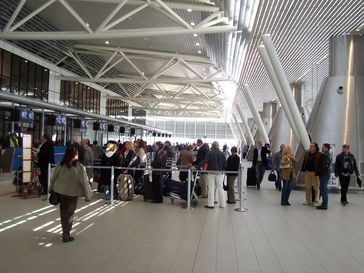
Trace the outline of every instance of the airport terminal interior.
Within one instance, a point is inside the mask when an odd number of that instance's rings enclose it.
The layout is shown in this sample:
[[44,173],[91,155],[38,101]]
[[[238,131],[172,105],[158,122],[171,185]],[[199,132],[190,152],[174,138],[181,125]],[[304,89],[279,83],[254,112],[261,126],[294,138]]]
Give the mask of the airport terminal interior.
[[0,273],[47,273],[52,272],[105,273],[364,273],[364,192],[361,181],[364,173],[364,2],[359,0],[24,0],[0,0]]

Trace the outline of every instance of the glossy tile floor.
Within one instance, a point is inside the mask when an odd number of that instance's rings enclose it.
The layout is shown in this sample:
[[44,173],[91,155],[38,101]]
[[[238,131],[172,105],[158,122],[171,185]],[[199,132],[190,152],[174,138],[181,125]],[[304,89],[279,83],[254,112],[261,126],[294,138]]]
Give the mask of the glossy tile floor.
[[364,272],[364,219],[363,215],[364,194],[351,194],[348,199],[350,203],[347,207],[340,206],[338,194],[330,194],[329,211],[319,211],[311,207],[303,206],[304,192],[293,191],[290,200],[292,207],[280,207],[280,192],[273,190],[273,184],[265,181],[260,192],[252,188],[246,189],[247,202],[243,204],[250,210],[244,213],[234,211],[234,205],[230,205],[226,208],[204,209],[207,199],[200,200],[199,207],[194,210],[181,209],[182,201],[176,201],[173,206],[167,197],[163,204],[152,204],[143,202],[141,198],[125,203],[121,202],[113,207],[106,205],[104,201],[95,197],[91,204],[80,200],[73,232],[76,241],[63,244],[60,239],[59,213],[57,208],[38,198],[22,199],[5,194],[15,188],[7,181],[0,181],[0,273],[43,273],[73,272],[84,273],[110,272],[189,273],[234,272],[255,273],[259,272],[316,273],[326,272],[333,273],[355,273]]

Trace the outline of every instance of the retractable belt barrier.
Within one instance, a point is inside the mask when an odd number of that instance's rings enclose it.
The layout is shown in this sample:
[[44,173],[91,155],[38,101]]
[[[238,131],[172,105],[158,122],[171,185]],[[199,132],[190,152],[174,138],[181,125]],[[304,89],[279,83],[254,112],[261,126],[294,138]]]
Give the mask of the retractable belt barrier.
[[[181,171],[188,172],[187,189],[187,209],[191,209],[191,198],[193,191],[191,194],[191,186],[193,174],[218,174],[237,174],[237,183],[239,198],[239,207],[234,209],[236,210],[234,211],[245,212],[249,210],[243,207],[243,202],[246,201],[245,193],[243,190],[242,177],[243,167],[239,166],[239,171],[222,171],[202,170],[192,169],[185,166],[181,166],[173,165],[172,168],[165,169],[153,168],[149,165],[143,168],[137,167],[125,167],[105,166],[101,166],[85,166],[86,169],[111,169],[110,186],[110,205],[114,205],[114,184],[115,170],[125,170],[123,171],[131,170],[135,171],[138,170],[142,170],[150,174],[151,172],[156,171],[166,172]],[[54,164],[48,164],[48,187],[49,189],[51,174],[51,168],[57,166]]]

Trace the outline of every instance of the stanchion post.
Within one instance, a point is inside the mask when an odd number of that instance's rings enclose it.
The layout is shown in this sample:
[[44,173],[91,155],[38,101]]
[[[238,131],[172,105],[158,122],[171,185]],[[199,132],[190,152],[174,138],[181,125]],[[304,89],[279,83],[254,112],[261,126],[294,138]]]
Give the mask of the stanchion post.
[[111,168],[111,175],[110,192],[109,190],[110,194],[110,205],[113,205],[114,199],[113,201],[114,197],[114,180],[115,168],[113,165]]
[[188,178],[187,193],[187,209],[190,209],[191,207],[191,181],[192,177],[191,172],[191,168],[189,168],[188,171]]
[[[48,169],[47,182],[48,187],[47,185],[47,192],[48,190],[47,194],[49,195],[48,191],[49,192],[51,174],[51,163],[49,163],[48,165]],[[44,188],[43,191],[45,190]]]
[[244,196],[242,181],[242,169],[240,165],[238,173],[238,185],[241,185],[237,188],[239,188],[239,193],[240,203],[238,208],[235,208],[235,211],[242,212],[247,212],[248,210],[247,208],[243,208]]

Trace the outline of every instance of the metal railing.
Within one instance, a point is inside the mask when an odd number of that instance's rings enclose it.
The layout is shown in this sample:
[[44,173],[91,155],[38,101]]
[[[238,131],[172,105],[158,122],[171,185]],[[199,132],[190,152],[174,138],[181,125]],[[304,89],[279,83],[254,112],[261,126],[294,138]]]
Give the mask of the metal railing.
[[[114,184],[115,176],[115,170],[121,170],[126,171],[130,170],[134,171],[141,170],[150,175],[153,171],[164,172],[174,172],[179,171],[188,172],[187,189],[187,204],[186,208],[191,210],[191,197],[193,193],[191,190],[191,186],[193,177],[198,173],[205,175],[210,173],[213,174],[237,174],[237,184],[239,199],[239,207],[235,208],[235,211],[243,212],[247,212],[249,210],[243,207],[243,202],[247,200],[243,189],[242,176],[243,171],[244,167],[240,165],[238,171],[222,171],[200,170],[194,169],[188,168],[188,169],[183,166],[178,166],[174,165],[169,169],[162,169],[152,168],[149,164],[145,168],[131,167],[102,166],[85,166],[86,169],[110,169],[111,173],[110,178],[110,205],[114,205],[114,190],[115,182]],[[51,172],[52,166],[57,166],[53,164],[48,164],[48,188],[49,188],[51,177]]]

